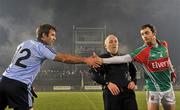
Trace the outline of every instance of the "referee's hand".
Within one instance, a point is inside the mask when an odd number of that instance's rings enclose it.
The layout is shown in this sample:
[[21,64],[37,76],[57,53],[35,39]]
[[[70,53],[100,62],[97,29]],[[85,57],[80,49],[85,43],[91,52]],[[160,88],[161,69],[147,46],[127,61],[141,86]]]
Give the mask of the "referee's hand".
[[135,81],[131,81],[128,85],[128,89],[130,89],[134,90],[136,86],[134,82]]
[[110,91],[113,95],[117,95],[121,92],[120,91],[117,85],[111,82],[109,82],[109,84],[107,86]]

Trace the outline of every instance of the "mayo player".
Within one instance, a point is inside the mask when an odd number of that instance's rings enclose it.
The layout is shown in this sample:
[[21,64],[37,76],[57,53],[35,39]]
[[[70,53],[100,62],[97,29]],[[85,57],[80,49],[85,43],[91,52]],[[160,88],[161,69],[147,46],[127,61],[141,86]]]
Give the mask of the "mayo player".
[[107,64],[115,64],[128,62],[135,61],[139,63],[143,66],[145,73],[145,81],[147,88],[147,98],[148,110],[159,110],[159,106],[161,102],[164,109],[165,110],[175,110],[175,97],[171,81],[175,82],[176,76],[175,72],[171,63],[168,51],[168,46],[166,41],[159,41],[156,37],[156,30],[154,26],[150,24],[146,24],[142,26],[141,25],[140,32],[141,36],[144,42],[144,45],[138,48],[134,51],[129,54],[127,54],[123,56],[116,56],[109,58],[105,58],[101,59],[102,63]]

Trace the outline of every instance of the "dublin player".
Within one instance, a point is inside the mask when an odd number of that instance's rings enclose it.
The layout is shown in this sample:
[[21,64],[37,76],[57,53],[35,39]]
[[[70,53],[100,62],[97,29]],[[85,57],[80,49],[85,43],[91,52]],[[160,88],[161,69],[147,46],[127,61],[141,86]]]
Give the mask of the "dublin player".
[[2,75],[2,78],[0,78],[0,110],[4,110],[8,105],[10,108],[14,108],[14,110],[27,110],[31,109],[32,110],[32,99],[31,86],[40,69],[43,62],[48,59],[60,62],[77,64],[78,63],[83,63],[94,67],[98,66],[98,62],[96,58],[88,57],[88,58],[77,56],[75,56],[68,54],[59,53],[55,52],[53,48],[51,47],[54,43],[56,39],[56,28],[49,24],[43,24],[38,27],[36,32],[37,36],[37,40],[28,40],[23,42],[18,46],[11,63],[9,66]]

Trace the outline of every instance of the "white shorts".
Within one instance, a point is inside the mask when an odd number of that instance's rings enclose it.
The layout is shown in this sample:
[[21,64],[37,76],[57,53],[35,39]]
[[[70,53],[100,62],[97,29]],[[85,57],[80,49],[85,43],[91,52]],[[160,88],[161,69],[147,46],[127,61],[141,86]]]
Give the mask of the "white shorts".
[[147,100],[148,103],[155,103],[170,104],[175,104],[176,100],[175,102],[175,95],[173,89],[174,88],[172,88],[168,90],[163,92],[152,91],[148,91],[146,92]]

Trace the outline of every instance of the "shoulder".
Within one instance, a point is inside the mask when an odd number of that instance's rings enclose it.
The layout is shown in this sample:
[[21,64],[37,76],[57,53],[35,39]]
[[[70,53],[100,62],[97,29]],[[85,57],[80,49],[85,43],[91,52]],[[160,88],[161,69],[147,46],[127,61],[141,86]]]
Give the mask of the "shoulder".
[[107,53],[102,53],[104,54],[100,54],[99,57],[104,58],[112,57]]
[[20,47],[29,48],[34,46],[34,44],[37,44],[32,40],[27,40],[22,42],[17,46]]
[[160,44],[166,47],[168,47],[168,45],[167,41],[160,41]]
[[144,50],[147,46],[145,44],[140,47],[134,50],[136,51],[140,51]]
[[122,56],[128,54],[126,53],[121,53],[117,56]]
[[37,45],[44,45],[42,43],[35,40],[26,40],[28,41],[24,41],[20,44],[23,45],[30,45],[28,46],[33,45],[39,46]]
[[136,49],[132,52],[129,54],[132,56],[136,55],[143,51],[147,46],[145,44],[140,47]]
[[[38,49],[38,50],[42,52],[46,52],[51,51],[52,53],[56,54],[56,53],[55,49],[51,46],[50,45],[46,45],[38,41],[34,40],[30,40],[29,42],[30,42],[35,45],[33,46]],[[47,50],[48,50],[49,51],[47,51]]]
[[55,49],[51,46],[50,45],[46,45],[44,46],[52,52],[52,53],[56,54],[56,53]]

